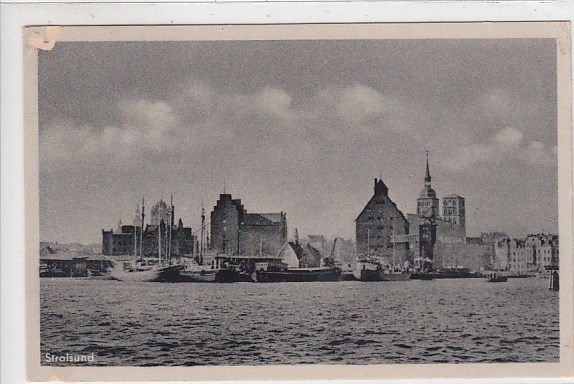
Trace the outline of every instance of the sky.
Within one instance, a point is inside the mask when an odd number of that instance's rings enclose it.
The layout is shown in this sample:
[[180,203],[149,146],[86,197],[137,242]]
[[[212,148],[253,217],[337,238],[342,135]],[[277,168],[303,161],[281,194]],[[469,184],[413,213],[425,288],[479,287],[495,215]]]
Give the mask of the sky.
[[132,222],[136,206],[145,195],[147,213],[161,197],[168,202],[172,193],[176,212],[186,226],[199,228],[202,203],[209,214],[223,190],[242,200],[248,212],[286,212],[290,237],[297,227],[300,235],[317,234],[354,238],[354,221],[373,194],[373,179],[381,177],[389,188],[389,196],[404,214],[416,212],[416,200],[424,185],[425,151],[429,151],[432,185],[439,198],[455,193],[466,198],[468,235],[478,235],[483,231],[502,231],[521,238],[531,233],[557,233],[557,183],[556,52],[554,39],[497,39],[443,40],[366,40],[153,42],[58,42],[52,51],[39,51],[39,128],[40,238],[44,241],[101,243],[101,230],[115,228],[120,218],[125,225]]

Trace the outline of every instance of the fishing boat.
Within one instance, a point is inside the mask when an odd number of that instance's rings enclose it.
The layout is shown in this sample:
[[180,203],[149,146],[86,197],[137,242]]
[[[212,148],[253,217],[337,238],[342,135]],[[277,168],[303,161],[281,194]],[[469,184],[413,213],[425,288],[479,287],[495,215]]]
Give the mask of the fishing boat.
[[406,281],[411,279],[411,272],[400,266],[396,262],[395,244],[394,239],[395,237],[393,232],[391,244],[393,252],[392,253],[393,259],[391,265],[382,258],[370,255],[370,250],[369,231],[368,233],[368,250],[369,256],[365,257],[360,257],[356,264],[355,277],[357,280],[370,282],[379,281]]
[[[145,257],[143,250],[143,233],[145,214],[145,206],[143,198],[142,200],[142,210],[141,217],[139,253],[138,255],[137,239],[134,235],[134,259],[122,262],[114,262],[110,274],[113,279],[121,281],[156,282],[177,282],[181,280],[180,275],[181,265],[171,265],[171,229],[173,226],[173,199],[172,202],[172,214],[170,219],[166,224],[162,219],[157,227],[158,239],[157,258],[153,257]],[[165,230],[161,229],[165,226]]]
[[386,266],[382,262],[375,259],[362,259],[357,262],[357,266],[355,272],[355,277],[357,280],[370,282],[381,281],[405,281],[410,280],[412,273],[408,271]]
[[455,267],[449,267],[438,269],[434,272],[434,279],[448,279],[469,278],[482,278],[483,276],[475,272],[471,272],[469,268],[461,266]]
[[266,269],[260,266],[253,274],[256,282],[268,283],[273,282],[318,282],[339,281],[341,276],[341,270],[336,267],[295,268],[273,269]]
[[410,279],[413,280],[426,280],[426,281],[435,279],[435,273],[431,272],[412,271],[411,274]]
[[507,276],[499,274],[500,273],[494,272],[492,271],[487,274],[487,282],[506,282],[508,278],[507,277]]
[[414,259],[414,268],[411,269],[411,275],[410,280],[434,280],[435,276],[432,267],[433,263],[432,259],[419,257]]
[[116,262],[113,267],[110,274],[113,279],[121,281],[157,282],[175,282],[179,280],[180,269],[180,265],[164,266],[159,264],[154,260],[136,260],[138,261]]
[[225,261],[221,259],[215,259],[208,265],[202,265],[192,262],[179,271],[180,281],[185,282],[218,283],[247,282],[253,282],[252,277],[239,271],[225,263]]

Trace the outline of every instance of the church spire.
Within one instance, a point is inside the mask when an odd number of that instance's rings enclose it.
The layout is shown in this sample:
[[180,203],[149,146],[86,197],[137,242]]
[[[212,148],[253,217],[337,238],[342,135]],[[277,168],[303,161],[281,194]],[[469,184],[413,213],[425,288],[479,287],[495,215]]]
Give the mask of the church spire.
[[425,183],[425,187],[431,187],[431,178],[430,174],[429,165],[428,151],[426,151],[426,170]]

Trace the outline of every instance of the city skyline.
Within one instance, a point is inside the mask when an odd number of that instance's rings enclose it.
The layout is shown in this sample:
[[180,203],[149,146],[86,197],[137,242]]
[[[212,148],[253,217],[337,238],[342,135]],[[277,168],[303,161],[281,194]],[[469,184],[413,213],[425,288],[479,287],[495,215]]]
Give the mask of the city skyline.
[[195,229],[199,228],[202,201],[208,216],[223,189],[242,200],[248,212],[286,212],[290,237],[296,227],[301,235],[316,234],[354,238],[354,221],[372,195],[372,179],[381,177],[389,189],[389,196],[404,214],[416,212],[416,200],[424,185],[425,151],[429,151],[432,185],[440,198],[456,193],[466,199],[468,236],[478,235],[481,231],[504,231],[515,237],[539,232],[557,233],[556,90],[556,54],[554,39],[498,39],[494,40],[411,40],[176,42],[57,43],[53,50],[39,53],[40,239],[46,241],[93,243],[101,241],[101,229],[115,228],[120,215],[124,223],[131,223],[137,205],[145,195],[147,208],[173,193],[176,216]]

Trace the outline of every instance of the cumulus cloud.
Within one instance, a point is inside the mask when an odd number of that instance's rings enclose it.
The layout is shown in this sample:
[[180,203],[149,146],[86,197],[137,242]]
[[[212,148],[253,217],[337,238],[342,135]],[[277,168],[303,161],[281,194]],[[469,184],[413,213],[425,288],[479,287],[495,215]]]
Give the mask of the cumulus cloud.
[[531,141],[526,144],[523,133],[519,130],[512,127],[506,127],[496,133],[486,142],[471,143],[460,147],[454,151],[445,159],[444,164],[447,168],[456,171],[465,171],[478,163],[489,164],[496,164],[505,161],[516,161],[530,164],[531,165],[550,166],[556,163],[556,154],[555,150],[538,141]]
[[506,127],[500,131],[494,136],[493,141],[502,145],[518,145],[522,142],[523,138],[523,133],[518,130],[514,128],[510,127]]

